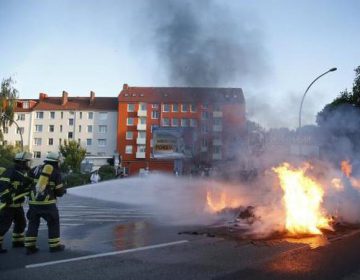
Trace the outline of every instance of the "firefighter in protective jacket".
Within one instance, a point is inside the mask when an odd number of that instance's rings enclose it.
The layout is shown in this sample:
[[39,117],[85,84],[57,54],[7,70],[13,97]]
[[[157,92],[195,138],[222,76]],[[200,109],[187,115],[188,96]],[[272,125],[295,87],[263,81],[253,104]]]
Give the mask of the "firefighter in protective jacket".
[[33,181],[31,177],[29,177],[30,169],[29,165],[33,154],[26,152],[16,153],[14,160],[15,164],[14,167],[6,170],[2,169],[2,173],[0,176],[0,247],[0,253],[4,253],[8,250],[2,248],[2,244],[4,236],[11,226],[12,223],[14,223],[12,238],[12,247],[24,247],[24,232],[26,225],[26,221],[23,208],[25,197],[28,193]]
[[60,243],[60,230],[59,213],[56,204],[57,197],[61,197],[66,191],[61,182],[60,163],[60,155],[56,153],[48,153],[43,165],[37,166],[33,170],[35,181],[29,195],[29,209],[27,213],[28,223],[28,228],[26,233],[25,244],[27,255],[35,253],[39,250],[36,245],[39,226],[40,224],[40,218],[46,220],[48,228],[48,237],[49,251],[52,252],[64,251],[65,246]]

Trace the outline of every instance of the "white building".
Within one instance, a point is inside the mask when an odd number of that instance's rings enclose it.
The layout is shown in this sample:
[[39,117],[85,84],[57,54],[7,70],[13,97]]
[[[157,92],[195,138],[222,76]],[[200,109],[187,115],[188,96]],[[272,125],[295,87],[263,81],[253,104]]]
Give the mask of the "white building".
[[[15,119],[22,132],[24,147],[34,154],[34,164],[40,163],[44,158],[48,152],[58,152],[60,145],[66,141],[73,140],[77,141],[87,150],[87,158],[89,162],[93,161],[97,165],[105,164],[107,159],[113,157],[116,152],[117,122],[117,113],[118,105],[116,97],[95,97],[95,93],[91,92],[89,97],[69,97],[67,92],[63,91],[62,97],[49,97],[45,94],[41,92],[38,100],[19,100],[17,109],[15,111]],[[9,144],[15,144],[20,142],[20,135],[15,125],[12,125],[4,134],[4,140]]]

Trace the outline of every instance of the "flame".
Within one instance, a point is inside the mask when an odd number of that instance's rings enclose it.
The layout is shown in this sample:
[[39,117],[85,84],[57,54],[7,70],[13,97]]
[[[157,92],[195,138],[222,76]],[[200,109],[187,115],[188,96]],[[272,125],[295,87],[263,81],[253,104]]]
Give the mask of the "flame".
[[284,200],[286,211],[286,228],[289,233],[293,235],[300,234],[322,234],[321,229],[332,229],[329,224],[331,220],[323,214],[321,206],[322,200],[324,193],[323,188],[317,182],[305,175],[306,170],[311,166],[308,165],[303,168],[295,169],[288,163],[282,163],[284,164],[272,169],[279,177],[281,187],[284,192],[283,200]]
[[344,189],[344,185],[342,183],[341,179],[337,178],[333,178],[331,181],[332,186],[338,191],[343,191]]
[[341,163],[341,169],[344,174],[348,177],[350,177],[352,172],[352,166],[348,160],[343,160]]
[[208,210],[212,213],[220,212],[221,211],[227,208],[236,208],[240,206],[241,204],[240,199],[235,198],[230,196],[230,194],[223,190],[219,192],[214,190],[210,191],[208,190],[206,195]]

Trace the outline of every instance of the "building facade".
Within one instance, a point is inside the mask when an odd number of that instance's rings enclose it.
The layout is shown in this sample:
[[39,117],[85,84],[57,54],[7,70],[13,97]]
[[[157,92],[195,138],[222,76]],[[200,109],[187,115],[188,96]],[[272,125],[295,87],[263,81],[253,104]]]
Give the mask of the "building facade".
[[[91,163],[100,159],[106,163],[106,158],[112,158],[116,152],[117,107],[117,98],[107,97],[95,97],[95,93],[91,92],[89,97],[69,97],[68,93],[64,91],[61,97],[48,97],[45,93],[40,93],[38,100],[19,100],[18,105],[15,111],[15,119],[22,132],[24,146],[34,154],[34,164],[41,162],[45,157],[48,152],[58,152],[60,145],[67,141],[74,140],[78,142],[87,150],[86,159]],[[20,140],[20,136],[18,130],[14,124],[4,132],[4,140],[9,144],[18,144]]]
[[[158,170],[188,173],[192,167],[201,165],[206,166],[212,166],[228,160],[234,157],[234,151],[246,129],[245,102],[242,90],[238,88],[210,88],[168,87],[130,87],[125,83],[118,97],[118,114],[117,149],[122,159],[122,165],[129,174],[135,174],[142,169]],[[158,145],[159,141],[154,134],[159,131],[163,134],[169,131],[179,132],[182,138],[182,142],[190,141],[191,155],[180,155],[173,157],[174,153],[159,157],[155,155],[159,146],[167,148],[170,144]]]

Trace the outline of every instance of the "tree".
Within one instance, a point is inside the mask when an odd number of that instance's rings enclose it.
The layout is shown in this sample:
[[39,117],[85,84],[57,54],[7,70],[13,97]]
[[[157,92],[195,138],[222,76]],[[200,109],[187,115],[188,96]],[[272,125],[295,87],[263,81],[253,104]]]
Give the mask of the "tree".
[[[0,95],[0,140],[3,140],[3,132],[4,128],[11,125],[13,121],[14,115],[14,109],[16,105],[17,93],[19,92],[13,86],[14,82],[11,77],[6,79],[5,79],[1,82]],[[6,116],[3,115],[5,114]]]
[[352,91],[344,90],[330,103],[325,106],[322,111],[317,114],[317,123],[321,131],[323,147],[326,156],[334,161],[338,161],[344,158],[356,158],[360,153],[360,145],[357,145],[360,141],[360,73],[360,65],[355,70],[355,77],[352,89]]
[[65,159],[63,164],[65,168],[69,170],[70,169],[75,172],[80,172],[80,167],[81,163],[85,157],[86,153],[86,149],[82,148],[79,143],[73,140],[72,140],[67,143],[65,140],[64,145],[60,145],[60,152]]

